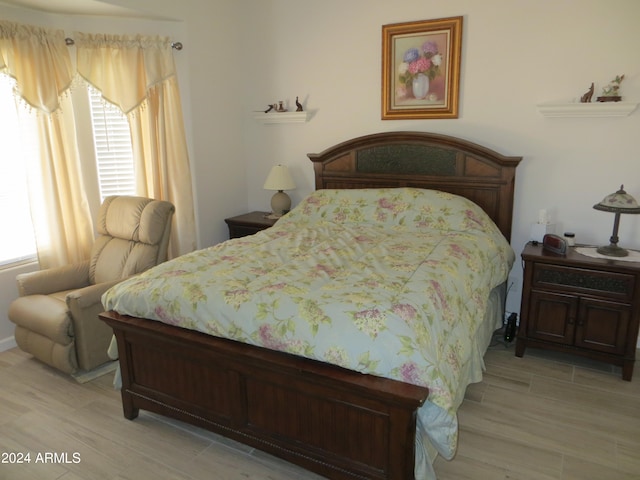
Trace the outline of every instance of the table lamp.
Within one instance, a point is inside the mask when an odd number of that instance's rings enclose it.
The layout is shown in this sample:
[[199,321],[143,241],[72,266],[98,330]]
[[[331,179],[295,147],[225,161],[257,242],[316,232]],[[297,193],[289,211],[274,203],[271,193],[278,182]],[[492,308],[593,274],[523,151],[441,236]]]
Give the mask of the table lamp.
[[283,191],[295,189],[295,184],[286,166],[280,165],[275,165],[271,170],[264,184],[263,188],[267,190],[275,190],[277,191],[272,197],[271,201],[272,217],[277,218],[288,212],[291,207],[291,198]]
[[615,213],[614,227],[612,235],[610,238],[610,245],[598,247],[597,252],[603,255],[617,257],[624,257],[628,255],[628,251],[618,246],[618,231],[620,218],[620,214],[640,214],[640,207],[635,199],[624,191],[622,184],[619,190],[607,196],[600,202],[592,207],[597,210]]

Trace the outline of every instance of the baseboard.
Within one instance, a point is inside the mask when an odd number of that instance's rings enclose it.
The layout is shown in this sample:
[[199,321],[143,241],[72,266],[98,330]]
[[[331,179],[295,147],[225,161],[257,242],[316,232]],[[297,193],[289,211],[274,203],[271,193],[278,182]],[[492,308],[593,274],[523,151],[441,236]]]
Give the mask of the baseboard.
[[119,364],[118,361],[111,361],[100,366],[90,371],[84,371],[71,375],[77,382],[82,384],[109,373],[115,372]]
[[5,351],[13,348],[17,346],[16,342],[15,341],[15,337],[12,336],[4,339],[0,339],[0,352],[4,352]]

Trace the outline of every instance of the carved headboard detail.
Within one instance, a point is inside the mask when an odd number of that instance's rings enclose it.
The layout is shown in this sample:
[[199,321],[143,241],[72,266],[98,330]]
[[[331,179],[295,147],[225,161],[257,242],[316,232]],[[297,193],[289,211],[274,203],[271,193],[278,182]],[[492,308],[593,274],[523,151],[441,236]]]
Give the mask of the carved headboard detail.
[[372,188],[387,187],[412,187],[434,189],[456,194],[470,199],[486,211],[506,237],[510,241],[513,207],[515,169],[523,157],[509,157],[472,142],[449,136],[419,132],[387,132],[364,136],[349,140],[329,148],[318,154],[307,154],[314,164],[316,189]]

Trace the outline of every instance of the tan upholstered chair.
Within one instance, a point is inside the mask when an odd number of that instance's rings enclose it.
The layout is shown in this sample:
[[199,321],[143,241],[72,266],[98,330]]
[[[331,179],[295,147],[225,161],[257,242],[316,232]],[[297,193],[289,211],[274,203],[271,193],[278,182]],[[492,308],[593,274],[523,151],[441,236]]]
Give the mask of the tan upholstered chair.
[[106,353],[113,333],[97,316],[102,311],[101,296],[109,288],[125,278],[142,272],[166,260],[174,206],[169,202],[129,196],[114,196],[106,198],[100,208],[96,228],[98,235],[92,248],[90,259],[81,263],[20,275],[16,278],[20,297],[11,303],[8,314],[11,321],[16,324],[15,339],[19,347],[45,363],[66,373],[75,374],[94,369],[110,360]]

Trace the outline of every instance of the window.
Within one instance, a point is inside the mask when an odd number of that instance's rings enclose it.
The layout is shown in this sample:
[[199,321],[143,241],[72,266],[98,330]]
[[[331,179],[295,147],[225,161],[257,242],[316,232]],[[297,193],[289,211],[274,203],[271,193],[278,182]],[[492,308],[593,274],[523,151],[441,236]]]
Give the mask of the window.
[[99,186],[101,203],[108,195],[134,195],[136,189],[134,164],[129,124],[124,114],[115,105],[107,105],[98,92],[89,87],[89,97]]
[[[3,153],[0,157],[0,216],[7,225],[11,225],[11,234],[0,235],[0,267],[37,259],[35,237],[31,219],[26,170],[28,155],[37,155],[38,143],[36,138],[25,138],[25,129],[21,129],[13,89],[13,80],[6,75],[0,73],[0,131],[2,142]],[[84,106],[75,111],[80,119],[90,117],[95,155],[95,173],[90,173],[85,182],[88,194],[102,202],[107,195],[135,195],[136,189],[135,172],[129,125],[125,116],[117,107],[105,103],[98,92],[88,88],[88,106],[83,102]],[[97,176],[97,187],[94,179]],[[93,171],[93,166],[88,171]]]
[[11,226],[0,238],[0,266],[36,259],[36,249],[34,232],[30,213],[26,174],[26,161],[28,152],[23,149],[22,134],[19,127],[18,116],[13,90],[12,80],[6,75],[0,73],[0,131],[2,135],[2,145],[3,153],[0,157],[0,217],[5,225]]

